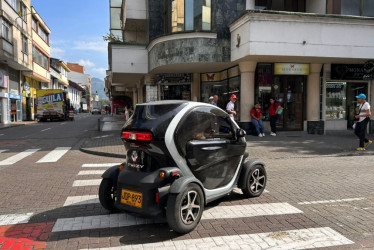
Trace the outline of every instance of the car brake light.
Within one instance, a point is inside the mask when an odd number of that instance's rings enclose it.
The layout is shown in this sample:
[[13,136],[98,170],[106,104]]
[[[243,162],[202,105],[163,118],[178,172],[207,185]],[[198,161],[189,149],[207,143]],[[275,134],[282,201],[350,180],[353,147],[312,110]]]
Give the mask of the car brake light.
[[153,139],[152,133],[148,132],[141,132],[129,131],[126,131],[122,132],[122,138],[125,139],[140,141],[152,141],[152,137]]
[[159,203],[159,192],[156,192],[156,203]]

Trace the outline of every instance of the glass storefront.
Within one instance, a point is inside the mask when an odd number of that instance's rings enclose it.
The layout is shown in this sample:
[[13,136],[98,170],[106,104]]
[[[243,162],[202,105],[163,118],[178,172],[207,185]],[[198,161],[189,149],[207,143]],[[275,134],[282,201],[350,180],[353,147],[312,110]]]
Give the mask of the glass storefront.
[[191,100],[191,88],[192,74],[187,73],[183,74],[163,74],[157,75],[157,83],[160,87],[160,100]]
[[235,109],[237,113],[236,120],[240,120],[240,79],[239,66],[234,67],[220,72],[213,73],[209,73],[201,74],[201,102],[209,103],[209,97],[216,95],[218,96],[218,101],[217,106],[224,110],[226,109],[226,105],[230,100],[230,95],[234,93],[237,97],[237,100],[235,104]]
[[269,112],[270,98],[274,98],[283,108],[283,113],[279,117],[277,123],[277,128],[280,130],[302,130],[305,111],[305,92],[306,74],[309,73],[305,64],[284,64],[258,63],[256,70],[255,102],[259,102],[262,112],[263,120],[269,121]]
[[326,120],[340,119],[345,120],[346,118],[346,82],[327,82],[326,85]]

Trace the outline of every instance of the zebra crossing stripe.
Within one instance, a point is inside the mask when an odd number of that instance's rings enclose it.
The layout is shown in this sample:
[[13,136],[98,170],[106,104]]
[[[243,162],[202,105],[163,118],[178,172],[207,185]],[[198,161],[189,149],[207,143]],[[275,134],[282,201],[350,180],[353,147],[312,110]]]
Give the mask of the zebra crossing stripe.
[[8,158],[2,161],[0,161],[0,165],[2,166],[7,165],[11,165],[15,163],[32,154],[36,152],[41,149],[29,149],[15,155]]
[[111,167],[116,165],[120,165],[122,163],[100,163],[98,164],[83,164],[82,167]]
[[80,205],[95,204],[99,204],[99,200],[98,195],[85,195],[83,196],[69,196],[66,200],[63,206]]
[[[124,213],[118,213],[120,214],[115,214],[92,216],[57,219],[52,232],[56,232],[93,229],[107,228],[124,227],[145,224],[164,223],[166,218],[143,218]],[[201,220],[213,219],[232,218],[232,219],[237,218],[263,216],[279,215],[288,214],[294,214],[303,213],[303,212],[287,203],[270,203],[266,204],[253,204],[247,205],[225,206],[221,206],[205,209]]]
[[0,226],[8,225],[23,224],[28,223],[33,213],[27,213],[23,214],[10,214],[0,215]]
[[160,242],[152,243],[128,245],[106,248],[108,250],[115,250],[119,249],[123,250],[132,249],[161,249],[165,248],[170,249],[211,249],[209,248],[220,249],[280,249],[284,250],[291,249],[309,249],[353,244],[355,243],[328,227],[321,227],[319,228],[313,228],[262,233],[254,234],[243,234],[239,235],[211,237],[196,239],[179,240],[173,241],[169,240]]
[[74,181],[72,186],[74,187],[89,186],[96,186],[100,185],[100,184],[102,180],[103,179],[94,179],[92,180],[76,180]]
[[56,162],[65,154],[72,148],[70,147],[57,147],[52,151],[50,152],[38,161],[36,162],[39,163],[43,163]]
[[106,171],[104,170],[87,170],[85,171],[81,171],[77,174],[80,175],[101,175]]

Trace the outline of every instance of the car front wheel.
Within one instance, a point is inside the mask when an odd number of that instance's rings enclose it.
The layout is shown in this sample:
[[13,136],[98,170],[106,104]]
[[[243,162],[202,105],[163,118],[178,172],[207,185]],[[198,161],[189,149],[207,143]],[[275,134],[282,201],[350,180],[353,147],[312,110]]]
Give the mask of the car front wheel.
[[244,195],[250,198],[253,197],[257,197],[261,195],[265,189],[267,178],[267,176],[265,168],[263,165],[254,165],[250,170],[245,178],[246,178],[245,183],[245,188],[242,189]]
[[200,220],[204,209],[204,200],[203,193],[201,189],[197,184],[191,183],[184,192],[177,194],[169,194],[167,205],[166,213],[167,221],[170,227],[175,231],[179,233],[183,234],[187,233],[191,231],[196,227]]
[[118,212],[118,209],[114,206],[115,200],[115,188],[112,183],[112,180],[110,179],[104,179],[106,178],[102,179],[99,189],[99,200],[101,204],[103,207],[111,212]]

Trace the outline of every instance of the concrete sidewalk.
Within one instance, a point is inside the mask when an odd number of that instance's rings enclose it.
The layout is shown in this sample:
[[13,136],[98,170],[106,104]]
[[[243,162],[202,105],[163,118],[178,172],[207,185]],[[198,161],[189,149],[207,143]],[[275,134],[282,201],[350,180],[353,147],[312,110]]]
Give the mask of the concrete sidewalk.
[[[311,135],[304,132],[279,132],[278,136],[274,137],[267,134],[266,136],[262,138],[255,136],[246,136],[247,142],[247,150],[250,154],[251,158],[264,159],[273,159],[296,158],[310,157],[331,156],[345,156],[374,155],[374,144],[368,147],[366,151],[355,151],[359,143],[358,139],[351,130],[349,131],[343,131],[325,135]],[[102,131],[97,131],[92,137],[88,139],[82,144],[81,151],[92,154],[113,157],[125,158],[126,152],[120,137],[121,137],[120,130],[125,122],[122,116],[104,116],[101,121]],[[369,140],[374,140],[374,135],[368,135]]]
[[36,124],[38,122],[36,121],[17,121],[19,122],[14,122],[7,124],[0,124],[0,129],[2,129],[14,127],[28,125],[32,124]]

